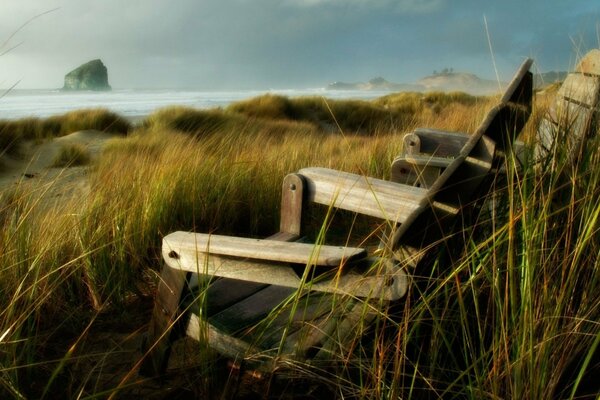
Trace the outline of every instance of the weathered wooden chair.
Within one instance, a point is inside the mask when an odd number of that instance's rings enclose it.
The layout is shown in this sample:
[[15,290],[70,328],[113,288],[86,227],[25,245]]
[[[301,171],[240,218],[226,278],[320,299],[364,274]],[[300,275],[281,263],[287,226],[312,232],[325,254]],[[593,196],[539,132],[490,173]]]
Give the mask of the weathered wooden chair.
[[536,142],[536,158],[543,158],[554,152],[557,143],[567,143],[567,153],[572,160],[576,159],[586,139],[596,133],[599,127],[598,122],[600,98],[600,50],[594,49],[586,54],[579,62],[574,72],[569,74],[559,89],[556,98],[549,111],[541,121]]
[[[556,144],[565,142],[569,145],[566,153],[575,160],[582,144],[598,130],[598,107],[600,103],[600,50],[594,49],[585,55],[579,62],[574,72],[570,73],[561,86],[552,105],[540,122],[534,146],[534,160],[526,160],[529,153],[526,143],[516,140],[512,145],[517,169],[528,162],[542,162],[554,151]],[[392,181],[428,188],[435,182],[440,175],[453,161],[469,138],[468,134],[424,128],[420,128],[404,136],[403,153],[394,160],[392,171]]]
[[[200,340],[207,340],[209,345],[223,355],[252,364],[252,368],[273,368],[273,360],[298,359],[308,362],[330,358],[354,338],[359,337],[382,307],[403,297],[410,283],[411,268],[422,268],[431,253],[457,226],[458,217],[469,211],[490,188],[492,176],[502,163],[503,156],[524,125],[531,111],[532,87],[531,60],[527,60],[519,69],[500,101],[488,114],[477,130],[461,142],[460,149],[428,187],[418,187],[321,168],[306,168],[285,177],[283,184],[280,232],[264,240],[184,232],[175,232],[164,237],[162,251],[165,263],[163,267],[151,324],[148,332],[146,358],[141,370],[144,375],[158,374],[166,368],[171,343],[181,331],[172,327],[182,323],[186,334]],[[369,256],[364,248],[294,242],[302,235],[303,209],[310,203],[322,204],[332,209],[342,209],[387,221],[390,227],[376,256]],[[193,282],[198,282],[199,289],[190,291]]]

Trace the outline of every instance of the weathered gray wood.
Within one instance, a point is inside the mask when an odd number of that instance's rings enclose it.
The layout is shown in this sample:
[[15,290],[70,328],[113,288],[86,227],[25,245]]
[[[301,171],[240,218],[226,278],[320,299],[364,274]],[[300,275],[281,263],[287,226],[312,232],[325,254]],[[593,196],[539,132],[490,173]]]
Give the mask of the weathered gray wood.
[[299,236],[301,232],[302,205],[304,188],[304,182],[302,176],[295,174],[289,174],[284,179],[282,186],[282,192],[280,226],[280,231],[294,234]]
[[407,289],[408,281],[406,274],[401,270],[387,270],[372,276],[359,273],[352,268],[343,268],[350,271],[335,269],[328,275],[320,275],[318,279],[305,283],[290,266],[263,261],[212,255],[202,256],[192,247],[173,247],[169,245],[163,245],[163,258],[169,267],[179,270],[261,283],[283,286],[291,288],[306,287],[312,290],[364,297],[380,298],[387,300],[394,300],[403,296]]
[[549,110],[547,118],[561,128],[566,133],[568,133],[567,139],[581,138],[586,136],[590,127],[594,111],[586,107],[570,101],[566,99],[557,99],[555,105]]
[[582,104],[590,108],[596,106],[598,99],[598,93],[600,90],[600,77],[596,76],[587,76],[582,74],[572,73],[567,76],[567,77],[561,86],[558,92],[558,95],[576,103]]
[[581,73],[593,75],[600,76],[600,49],[593,49],[585,55],[583,59],[579,63],[576,69],[576,71]]
[[402,223],[425,199],[426,190],[381,180],[324,168],[306,168],[299,171],[305,178],[307,185],[305,190],[308,192],[307,197],[310,201],[360,213],[361,214]]
[[[521,65],[514,75],[511,81],[507,87],[500,101],[501,104],[511,104],[523,109],[525,115],[527,115],[524,122],[519,114],[513,111],[512,117],[518,117],[517,120],[511,120],[509,124],[513,125],[516,121],[520,123],[513,127],[519,132],[523,127],[532,109],[533,87],[533,74],[529,71],[533,63],[533,59],[526,59]],[[497,137],[490,136],[490,138],[498,142]]]
[[[428,165],[422,165],[416,162],[418,160],[425,156],[418,156],[408,155],[404,157],[399,157],[394,160],[391,167],[391,177],[390,179],[392,182],[404,184],[426,189],[430,188],[431,186],[439,176],[441,174],[442,168]],[[410,156],[410,160],[406,158]]]
[[364,334],[378,315],[383,315],[385,304],[372,304],[357,301],[348,304],[348,308],[344,313],[340,315],[338,320],[332,319],[326,323],[322,329],[326,332],[325,339],[326,339],[315,356],[315,360],[345,360],[352,351],[351,345],[356,343]]
[[210,283],[206,289],[206,293],[200,297],[204,299],[205,315],[211,316],[236,303],[250,296],[267,287],[267,284],[263,284],[239,280],[222,278]]
[[280,310],[275,318],[270,319],[252,331],[246,333],[247,336],[252,337],[249,341],[260,342],[263,349],[279,349],[283,353],[291,353],[281,346],[290,337],[300,330],[305,329],[309,326],[313,329],[316,327],[315,322],[324,315],[328,315],[335,312],[339,301],[334,295],[316,292],[309,292],[303,296],[294,298]]
[[539,125],[536,134],[536,138],[534,158],[536,162],[545,159],[553,150],[553,148],[556,143],[556,138],[558,131],[558,125],[546,118],[542,118]]
[[287,287],[275,286],[269,286],[264,289],[245,299],[210,317],[209,318],[209,323],[226,333],[233,334],[242,331],[262,319],[274,310],[280,304],[294,294],[295,290]]
[[586,137],[597,127],[598,109],[598,104],[600,93],[600,50],[596,49],[587,53],[576,68],[577,73],[569,74],[559,91],[559,95],[538,128],[535,152],[536,161],[545,158],[558,142],[566,141],[568,155],[574,161]]
[[[483,179],[489,172],[495,152],[496,143],[488,138],[489,130],[502,129],[507,129],[502,120],[498,121],[499,116],[504,117],[509,106],[502,104],[493,108],[476,131],[465,144],[456,158],[444,171],[428,192],[428,200],[417,210],[395,232],[388,247],[395,251],[402,242],[415,249],[424,248],[441,240],[452,227],[451,221],[447,219],[453,215],[440,213],[440,209],[430,206],[437,202],[458,208],[471,203],[471,197]],[[480,162],[464,162],[468,159],[482,161]]]
[[[437,157],[443,157],[452,158],[456,157],[469,138],[470,134],[451,132],[447,131],[423,128],[419,128],[413,133],[419,137],[421,144],[421,153],[431,155]],[[515,139],[513,146],[513,150],[518,159],[522,160],[526,151],[526,145],[521,141]]]
[[512,148],[514,140],[525,124],[531,111],[532,91],[532,75],[529,69],[533,60],[526,60],[516,73],[503,96],[501,102],[489,112],[474,134],[470,136],[454,160],[444,171],[428,191],[428,201],[412,214],[407,219],[393,234],[387,247],[393,251],[398,251],[399,255],[407,254],[417,267],[429,247],[443,242],[454,227],[456,219],[452,213],[445,212],[443,207],[433,207],[437,202],[452,208],[459,208],[466,212],[474,205],[473,197],[481,190],[488,193],[490,182],[485,189],[482,184],[496,161],[497,149],[504,151]]
[[413,133],[409,133],[403,136],[403,154],[407,155],[410,154],[419,154],[421,151],[420,139],[419,136]]
[[224,355],[237,359],[246,355],[258,352],[257,348],[248,343],[243,340],[234,337],[230,334],[219,329],[213,325],[202,319],[197,314],[191,314],[185,334],[198,341],[207,340],[211,348]]
[[[206,254],[221,256],[229,256],[259,260],[322,266],[339,267],[345,263],[366,257],[366,249],[340,246],[317,245],[305,243],[289,242],[274,240],[239,237],[178,231],[163,237],[163,247],[170,248],[170,252],[191,251],[195,253],[197,258],[201,261],[206,258]],[[173,258],[172,254],[169,258]]]
[[421,153],[430,154],[439,157],[456,157],[467,141],[470,135],[465,133],[452,132],[435,129],[423,128],[419,128],[414,131],[415,135],[419,137],[421,145],[420,150]]
[[405,156],[405,160],[410,164],[417,166],[430,167],[443,168],[447,168],[451,163],[454,159],[450,157],[436,157],[431,155],[425,154],[409,154]]
[[162,372],[166,367],[170,353],[172,340],[171,336],[172,328],[179,316],[179,305],[185,288],[187,277],[187,272],[165,267],[162,270],[156,296],[152,317],[145,341],[145,349],[142,350],[147,352],[140,368],[140,374],[146,376],[155,376]]

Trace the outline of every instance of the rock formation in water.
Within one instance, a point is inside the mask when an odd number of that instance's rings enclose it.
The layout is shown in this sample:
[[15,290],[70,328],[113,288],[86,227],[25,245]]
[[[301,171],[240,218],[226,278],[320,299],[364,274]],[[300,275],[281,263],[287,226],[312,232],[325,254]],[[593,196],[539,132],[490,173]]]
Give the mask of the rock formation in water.
[[104,91],[111,90],[111,87],[108,82],[108,74],[107,69],[100,59],[96,59],[88,62],[82,65],[65,75],[63,90],[83,90]]

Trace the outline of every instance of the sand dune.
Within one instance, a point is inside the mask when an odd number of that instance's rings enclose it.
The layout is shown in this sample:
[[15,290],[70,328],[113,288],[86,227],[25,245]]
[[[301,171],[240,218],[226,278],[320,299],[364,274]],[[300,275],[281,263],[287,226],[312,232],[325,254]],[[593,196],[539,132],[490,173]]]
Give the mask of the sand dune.
[[50,139],[40,142],[30,141],[24,143],[21,149],[21,153],[18,157],[6,155],[0,156],[0,191],[13,187],[22,186],[30,190],[35,190],[46,196],[55,198],[69,195],[80,194],[88,189],[87,174],[89,166],[76,166],[65,168],[56,168],[52,166],[55,158],[63,146],[71,144],[77,144],[84,147],[89,153],[92,160],[98,157],[107,141],[120,135],[115,135],[93,130],[75,132],[62,137]]

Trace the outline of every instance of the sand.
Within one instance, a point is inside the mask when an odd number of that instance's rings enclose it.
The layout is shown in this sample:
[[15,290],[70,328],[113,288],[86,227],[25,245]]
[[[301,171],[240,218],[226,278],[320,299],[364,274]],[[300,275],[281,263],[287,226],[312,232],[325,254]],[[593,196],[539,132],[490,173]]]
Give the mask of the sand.
[[92,162],[98,157],[107,141],[120,136],[93,130],[86,130],[72,133],[62,137],[50,139],[41,142],[29,141],[24,143],[21,148],[21,153],[18,157],[7,155],[0,156],[0,191],[16,187],[24,188],[37,191],[49,199],[64,199],[71,196],[86,194],[89,189],[88,177],[89,165],[63,168],[52,167],[54,159],[62,147],[69,144],[77,144],[86,148],[90,155]]

